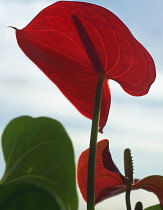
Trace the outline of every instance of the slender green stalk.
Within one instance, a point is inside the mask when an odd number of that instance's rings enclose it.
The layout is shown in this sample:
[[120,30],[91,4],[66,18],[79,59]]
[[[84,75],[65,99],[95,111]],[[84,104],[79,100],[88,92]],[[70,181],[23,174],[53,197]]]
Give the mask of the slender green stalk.
[[91,131],[90,142],[89,153],[88,162],[88,166],[87,185],[87,210],[94,210],[95,208],[95,188],[94,184],[95,180],[95,173],[96,155],[96,147],[98,132],[99,122],[101,103],[103,86],[104,82],[104,78],[99,76],[97,84],[95,99],[94,106],[94,110],[93,114]]
[[127,184],[126,192],[125,196],[126,200],[126,206],[127,210],[131,210],[131,204],[130,197],[131,189],[130,184]]

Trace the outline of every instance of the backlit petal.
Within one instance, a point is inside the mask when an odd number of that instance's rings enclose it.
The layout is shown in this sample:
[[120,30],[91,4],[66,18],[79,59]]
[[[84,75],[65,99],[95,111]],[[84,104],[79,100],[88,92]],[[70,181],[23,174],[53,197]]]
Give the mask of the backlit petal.
[[132,95],[137,96],[143,95],[147,93],[155,78],[155,67],[152,58],[142,45],[135,39],[127,27],[123,24],[121,20],[111,12],[106,9],[96,5],[88,3],[71,1],[59,1],[41,11],[26,27],[21,30],[16,30],[17,41],[20,47],[29,58],[49,77],[51,81],[55,83],[61,91],[76,108],[85,116],[92,119],[96,87],[99,74],[102,74],[105,80],[102,102],[101,114],[99,127],[101,132],[106,123],[110,107],[110,92],[107,80],[112,79],[118,82],[126,92]]
[[[96,162],[96,166],[95,187],[95,202],[97,203],[105,199],[119,194],[125,191],[126,189],[125,182],[126,184],[126,179],[120,172],[114,163],[111,156],[109,149],[109,144],[108,140],[102,140],[97,143]],[[82,195],[85,200],[87,200],[87,174],[88,158],[88,154],[89,150],[87,148],[81,155],[78,162],[77,173],[77,178],[79,187]]]

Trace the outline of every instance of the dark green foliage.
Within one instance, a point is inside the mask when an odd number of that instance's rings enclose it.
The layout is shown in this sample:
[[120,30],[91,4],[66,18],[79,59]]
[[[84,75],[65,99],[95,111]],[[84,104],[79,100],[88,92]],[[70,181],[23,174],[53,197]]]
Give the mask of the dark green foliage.
[[5,210],[52,210],[52,209],[56,210],[60,210],[60,208],[57,203],[51,195],[47,192],[41,189],[31,185],[27,184],[11,184],[2,186],[1,184],[0,189],[0,209]]
[[156,205],[149,207],[143,210],[162,210],[161,206],[159,204],[157,205]]
[[[5,190],[6,184],[14,184],[19,183],[28,186],[27,184],[32,185],[35,187],[36,194],[42,195],[43,191],[45,191],[44,193],[51,196],[55,201],[60,207],[60,209],[66,209],[77,210],[77,198],[75,178],[75,169],[73,148],[70,140],[67,134],[62,125],[58,122],[52,119],[43,117],[37,118],[26,117],[20,117],[11,121],[6,128],[2,136],[2,146],[5,160],[6,164],[6,169],[3,177],[0,183],[4,184],[4,192]],[[28,195],[28,188],[27,193]]]

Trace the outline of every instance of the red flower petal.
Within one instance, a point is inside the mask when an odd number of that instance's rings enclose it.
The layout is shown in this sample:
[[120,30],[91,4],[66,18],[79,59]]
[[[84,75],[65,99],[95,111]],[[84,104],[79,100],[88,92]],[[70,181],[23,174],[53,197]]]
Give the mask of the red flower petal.
[[[107,79],[112,79],[118,82],[127,93],[137,96],[146,94],[155,78],[155,67],[152,58],[142,45],[137,42],[128,29],[113,13],[99,6],[88,3],[69,1],[60,1],[41,11],[26,27],[21,30],[16,30],[16,34],[19,46],[30,59],[55,83],[62,92],[82,114],[91,119],[92,117],[95,93],[98,76],[100,73]],[[110,91],[106,80],[103,93],[100,123],[101,130],[105,126],[107,119],[110,106]],[[79,27],[74,17],[78,18]],[[86,39],[83,39],[86,33]]]
[[[96,163],[96,167],[95,188],[95,202],[97,203],[105,199],[123,192],[126,190],[125,181],[125,177],[121,175],[121,174],[116,166],[113,161],[108,147],[110,145],[109,144],[108,140],[102,140],[97,143]],[[86,149],[81,155],[78,161],[77,174],[78,185],[80,189],[82,195],[85,200],[87,200],[87,173],[88,159],[88,155],[89,149]]]
[[134,189],[141,189],[139,188],[155,193],[155,196],[156,194],[160,202],[160,204],[162,207],[163,209],[163,176],[155,175],[151,176],[150,176],[143,179],[139,181],[131,187]]

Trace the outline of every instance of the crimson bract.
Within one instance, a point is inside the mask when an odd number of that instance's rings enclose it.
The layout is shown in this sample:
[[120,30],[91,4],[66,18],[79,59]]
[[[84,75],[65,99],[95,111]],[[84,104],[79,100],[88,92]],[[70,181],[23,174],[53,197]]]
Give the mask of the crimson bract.
[[23,51],[58,87],[61,91],[76,108],[85,116],[92,119],[97,80],[99,76],[103,76],[104,82],[99,129],[102,130],[106,123],[110,107],[111,98],[108,83],[110,79],[114,80],[119,83],[124,90],[129,94],[135,96],[141,96],[147,93],[151,85],[155,79],[155,66],[152,58],[145,48],[137,41],[126,26],[118,17],[108,10],[99,6],[90,3],[70,1],[59,1],[44,9],[24,28],[20,30],[16,29],[16,35],[19,46]]
[[[109,148],[109,141],[105,139],[106,140],[102,140],[97,143],[96,164],[95,188],[95,200],[96,204],[102,201],[103,200],[119,194],[126,191],[127,179],[127,177],[123,176],[118,169],[114,163],[112,159],[111,154]],[[155,193],[158,198],[160,202],[160,204],[163,208],[163,176],[155,175],[144,178],[145,179],[139,180],[137,180],[133,183],[131,187],[133,190],[136,189],[142,189]],[[87,173],[88,157],[89,149],[83,151],[78,161],[77,174],[78,185],[80,189],[82,195],[85,201],[87,201]]]

